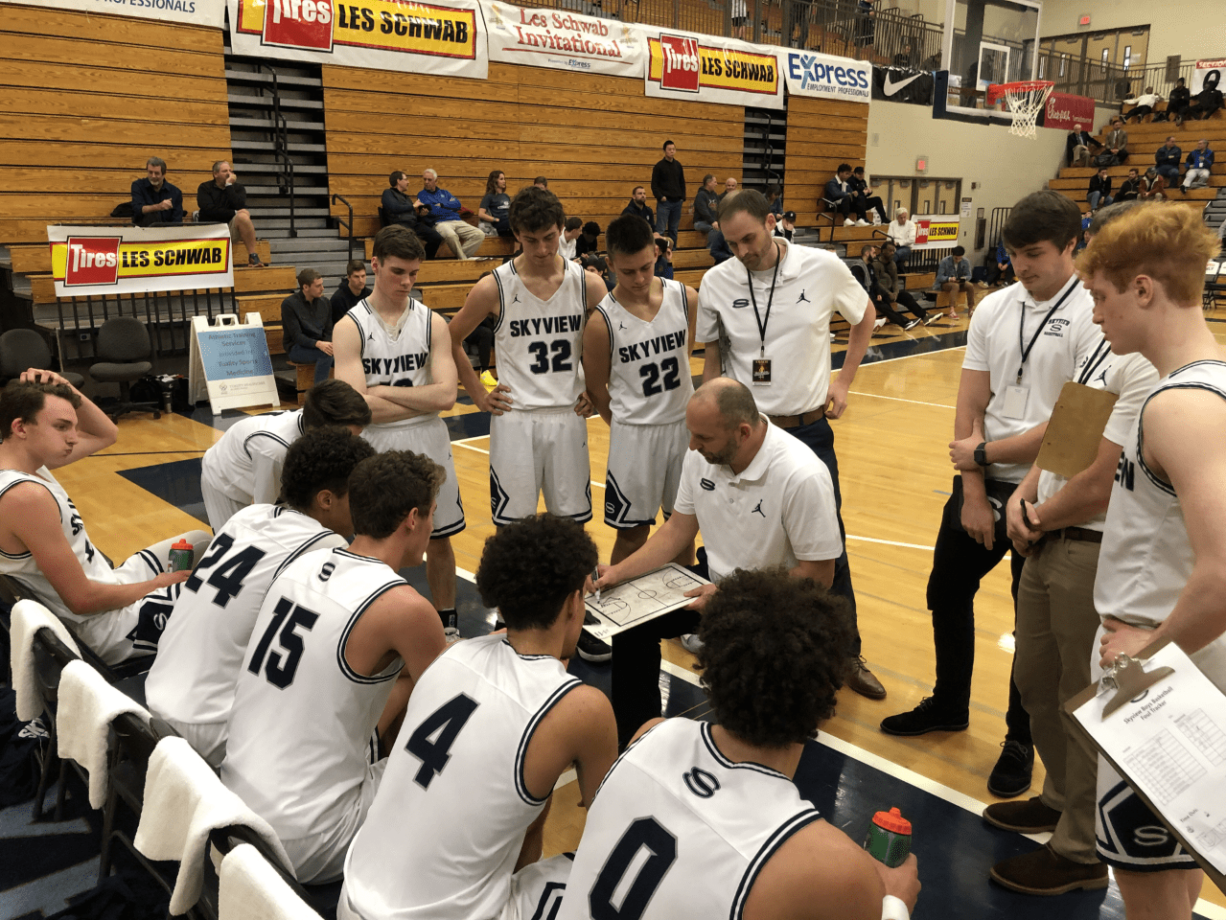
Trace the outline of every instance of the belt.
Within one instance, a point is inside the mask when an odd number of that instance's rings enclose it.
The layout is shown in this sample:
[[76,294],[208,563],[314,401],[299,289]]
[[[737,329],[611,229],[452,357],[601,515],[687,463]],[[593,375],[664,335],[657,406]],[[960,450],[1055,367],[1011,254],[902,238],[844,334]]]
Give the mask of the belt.
[[824,408],[799,415],[781,416],[768,416],[770,422],[780,428],[787,429],[805,426],[811,424],[824,417]]
[[1095,543],[1101,543],[1103,539],[1103,533],[1100,531],[1079,527],[1068,527],[1050,532],[1049,536],[1071,540]]

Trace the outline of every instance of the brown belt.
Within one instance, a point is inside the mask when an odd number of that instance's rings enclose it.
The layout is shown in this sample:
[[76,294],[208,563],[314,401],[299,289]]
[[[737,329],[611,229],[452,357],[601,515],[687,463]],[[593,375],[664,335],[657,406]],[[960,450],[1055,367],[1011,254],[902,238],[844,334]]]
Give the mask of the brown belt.
[[1050,532],[1049,536],[1056,538],[1063,537],[1064,539],[1089,542],[1094,543],[1101,543],[1103,539],[1103,533],[1100,531],[1078,527],[1067,527],[1062,529]]
[[768,416],[770,422],[780,428],[787,429],[809,425],[824,417],[824,409],[819,409],[799,415],[783,416]]

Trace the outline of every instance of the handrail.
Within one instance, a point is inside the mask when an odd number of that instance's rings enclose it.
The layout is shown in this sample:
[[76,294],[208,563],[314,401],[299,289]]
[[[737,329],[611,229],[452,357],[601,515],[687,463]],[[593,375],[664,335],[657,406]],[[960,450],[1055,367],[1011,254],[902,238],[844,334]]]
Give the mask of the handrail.
[[[272,131],[273,155],[275,163],[282,168],[276,175],[279,193],[289,197],[289,237],[296,238],[298,234],[296,227],[296,187],[293,161],[289,154],[288,133],[288,122],[281,110],[278,74],[269,64],[266,71],[271,75],[272,81],[273,106],[272,117],[273,126]],[[258,72],[265,73],[265,63],[256,61],[255,66]]]
[[341,218],[337,218],[338,223],[347,228],[348,232],[348,253],[351,258],[354,239],[353,216],[353,207],[342,195],[332,193],[330,204],[335,204],[338,200],[347,207],[349,218],[347,222]]

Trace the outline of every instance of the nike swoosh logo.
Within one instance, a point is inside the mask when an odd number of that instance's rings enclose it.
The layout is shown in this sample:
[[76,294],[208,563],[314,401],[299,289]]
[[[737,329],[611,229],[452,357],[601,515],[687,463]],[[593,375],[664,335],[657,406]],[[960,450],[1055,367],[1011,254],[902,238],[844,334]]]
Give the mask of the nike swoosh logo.
[[887,71],[884,82],[883,89],[886,96],[895,94],[896,92],[919,78],[923,74],[916,74],[900,82],[893,83],[889,71]]

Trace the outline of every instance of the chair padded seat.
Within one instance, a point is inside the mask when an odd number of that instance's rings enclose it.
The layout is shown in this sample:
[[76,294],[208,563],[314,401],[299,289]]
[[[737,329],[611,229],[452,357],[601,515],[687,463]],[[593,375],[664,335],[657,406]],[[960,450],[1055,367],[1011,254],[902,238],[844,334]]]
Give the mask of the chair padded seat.
[[90,376],[98,382],[130,382],[138,379],[151,372],[153,365],[149,362],[111,363],[102,362],[92,365],[89,369]]
[[66,371],[61,373],[61,376],[65,378],[72,386],[79,388],[84,385],[84,377],[80,374],[73,372],[68,372]]

